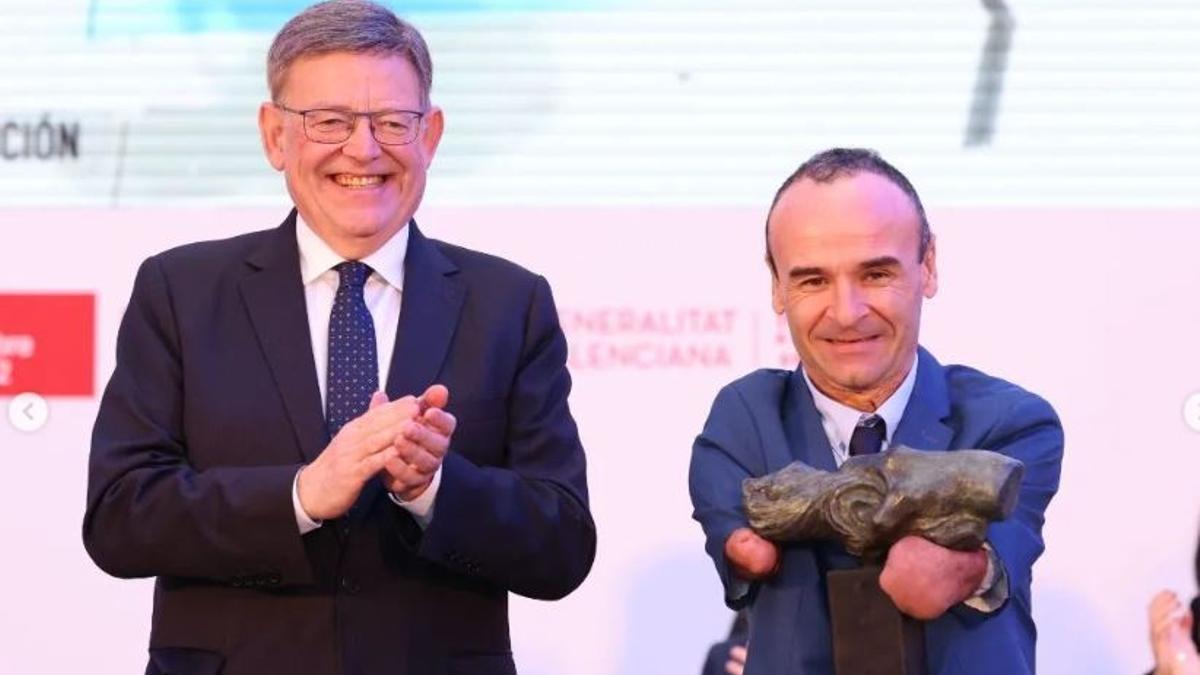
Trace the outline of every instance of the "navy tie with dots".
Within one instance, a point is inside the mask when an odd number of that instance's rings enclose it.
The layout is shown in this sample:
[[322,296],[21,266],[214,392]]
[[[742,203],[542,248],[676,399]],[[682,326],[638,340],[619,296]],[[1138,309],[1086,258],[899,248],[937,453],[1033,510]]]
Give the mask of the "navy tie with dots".
[[358,261],[348,261],[334,267],[341,277],[330,315],[328,339],[327,400],[326,412],[327,426],[331,437],[337,434],[343,425],[366,412],[372,395],[378,388],[378,365],[374,325],[364,299],[364,285],[372,271],[370,267]]
[[853,432],[849,445],[850,456],[854,456],[879,453],[882,448],[886,435],[886,422],[879,415],[870,415],[861,418]]

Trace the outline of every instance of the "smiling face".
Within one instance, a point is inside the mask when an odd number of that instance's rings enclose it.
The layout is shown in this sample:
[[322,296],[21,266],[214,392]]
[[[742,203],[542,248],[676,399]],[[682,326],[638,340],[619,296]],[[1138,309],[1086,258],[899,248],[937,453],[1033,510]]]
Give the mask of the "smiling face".
[[[425,114],[416,140],[406,145],[381,145],[373,138],[368,119],[359,117],[351,137],[341,144],[316,143],[306,138],[302,117],[265,102],[260,109],[259,122],[265,151],[272,166],[284,172],[288,190],[303,220],[335,251],[348,259],[360,259],[376,250],[409,222],[423,196],[427,172],[441,137],[443,122],[441,110],[433,107]],[[294,110],[325,108],[353,111],[422,110],[419,81],[414,67],[402,56],[338,52],[302,57],[290,65],[278,102]]]
[[823,184],[802,178],[786,189],[770,215],[768,240],[774,261],[772,299],[775,313],[786,314],[794,343],[806,373],[820,390],[834,399],[861,410],[873,410],[897,389],[910,369],[916,351],[923,298],[932,298],[937,290],[935,247],[931,241],[923,259],[919,260],[920,220],[909,196],[887,179],[874,173],[862,172]]

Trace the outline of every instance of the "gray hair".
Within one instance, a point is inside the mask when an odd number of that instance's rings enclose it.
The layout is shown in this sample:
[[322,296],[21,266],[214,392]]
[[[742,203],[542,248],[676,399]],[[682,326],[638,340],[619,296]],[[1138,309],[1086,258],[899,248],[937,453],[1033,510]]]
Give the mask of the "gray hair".
[[785,191],[795,182],[805,179],[818,183],[830,183],[840,178],[850,177],[862,173],[873,173],[889,180],[909,197],[919,218],[920,236],[918,251],[918,261],[923,261],[933,238],[923,205],[915,189],[907,177],[873,150],[858,148],[833,148],[818,153],[806,161],[786,179],[776,193],[768,213],[765,231],[767,260],[774,273],[775,267],[769,244],[769,217]]
[[287,22],[276,36],[268,52],[267,63],[268,86],[273,100],[278,100],[291,65],[302,57],[340,52],[403,56],[414,68],[418,76],[422,109],[429,108],[432,83],[432,65],[427,44],[416,28],[398,17],[390,9],[369,0],[328,0],[311,6]]

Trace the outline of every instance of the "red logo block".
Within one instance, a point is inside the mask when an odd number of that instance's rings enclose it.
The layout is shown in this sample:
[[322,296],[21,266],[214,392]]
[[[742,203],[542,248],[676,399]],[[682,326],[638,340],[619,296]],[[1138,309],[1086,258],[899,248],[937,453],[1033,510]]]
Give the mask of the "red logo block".
[[95,328],[95,295],[91,294],[0,295],[0,396],[31,392],[44,396],[92,396],[94,392]]

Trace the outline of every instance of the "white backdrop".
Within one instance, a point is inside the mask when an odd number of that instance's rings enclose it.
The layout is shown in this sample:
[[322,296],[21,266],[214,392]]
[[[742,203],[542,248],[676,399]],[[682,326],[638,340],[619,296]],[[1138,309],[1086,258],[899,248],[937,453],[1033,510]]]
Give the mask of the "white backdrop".
[[[968,208],[931,207],[941,266],[941,292],[926,306],[923,342],[945,362],[966,362],[1045,394],[1063,417],[1067,444],[1061,491],[1048,512],[1047,553],[1035,569],[1034,598],[1041,672],[1098,675],[1138,672],[1148,664],[1144,604],[1159,586],[1192,594],[1191,565],[1200,508],[1194,477],[1200,472],[1200,435],[1185,426],[1182,410],[1186,395],[1200,390],[1200,315],[1195,297],[1200,286],[1200,211]],[[593,675],[694,673],[708,643],[724,634],[729,618],[687,502],[686,470],[691,443],[719,386],[758,365],[777,365],[788,349],[769,310],[768,274],[761,263],[761,209],[428,209],[417,216],[431,235],[502,254],[549,277],[571,339],[576,385],[571,401],[587,450],[600,549],[593,573],[576,593],[557,604],[516,600],[512,609],[516,658],[522,673]],[[144,663],[151,583],[109,579],[91,565],[80,543],[88,436],[97,405],[92,399],[52,399],[50,423],[29,435],[0,424],[0,577],[10,581],[0,616],[0,673],[137,673]],[[281,208],[217,210],[0,210],[0,228],[19,234],[20,252],[6,246],[0,288],[98,292],[99,383],[111,373],[115,333],[138,261],[176,243],[270,226],[286,212]],[[640,315],[645,330],[617,331],[619,315]]]
[[[515,656],[525,675],[668,675],[696,672],[707,644],[725,634],[729,621],[685,493],[688,452],[719,386],[753,368],[791,362],[789,339],[769,310],[768,275],[761,261],[762,219],[774,188],[806,156],[831,145],[872,146],[907,173],[923,195],[939,240],[941,293],[926,306],[923,341],[944,362],[966,362],[1041,393],[1058,408],[1068,435],[1061,491],[1047,513],[1047,553],[1034,570],[1041,673],[1095,675],[1143,672],[1150,664],[1144,606],[1159,586],[1193,594],[1192,560],[1200,517],[1200,436],[1183,423],[1183,401],[1200,388],[1200,7],[1192,0],[1007,0],[1009,23],[1000,26],[978,0],[743,0],[734,11],[727,0],[409,0],[389,3],[423,29],[437,65],[433,99],[446,109],[447,128],[419,220],[430,235],[505,255],[549,277],[571,342],[572,404],[584,438],[600,542],[596,567],[579,591],[559,603],[513,601]],[[115,332],[139,261],[171,245],[269,227],[287,212],[280,180],[263,162],[253,118],[264,93],[263,60],[271,36],[301,0],[0,0],[0,295],[65,291],[97,294],[97,387],[111,373]],[[0,574],[9,584],[0,608],[0,673],[139,673],[145,659],[151,584],[108,579],[90,564],[80,542],[87,448],[96,398],[55,398],[45,429],[19,433],[0,415]],[[986,82],[994,83],[989,136],[972,139],[967,132]],[[40,148],[35,133],[44,119],[54,135]]]

